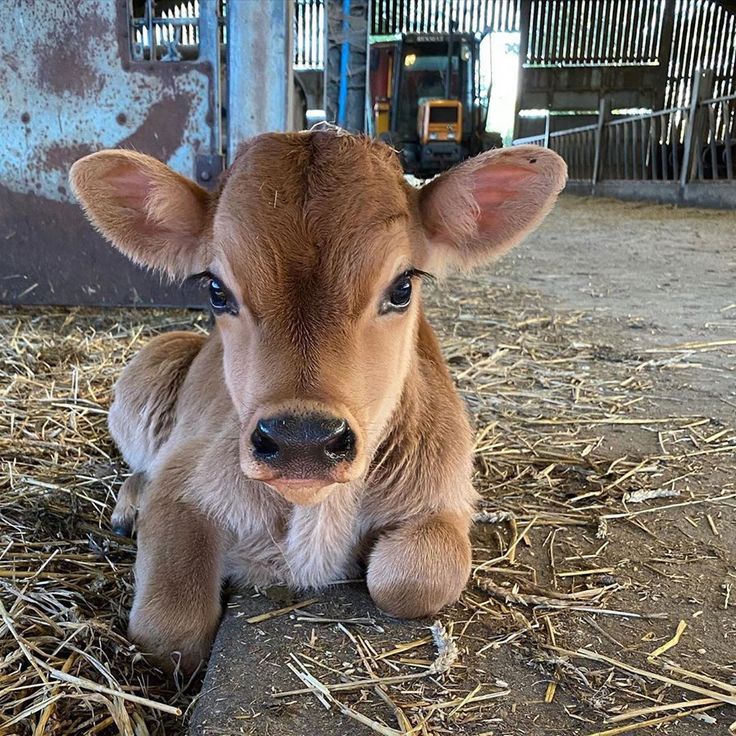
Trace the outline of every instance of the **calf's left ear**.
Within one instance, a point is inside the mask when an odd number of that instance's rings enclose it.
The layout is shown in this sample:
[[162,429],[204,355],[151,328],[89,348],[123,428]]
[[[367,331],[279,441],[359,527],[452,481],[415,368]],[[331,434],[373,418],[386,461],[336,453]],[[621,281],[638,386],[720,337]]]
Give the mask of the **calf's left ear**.
[[550,210],[566,181],[567,169],[564,160],[551,150],[534,146],[520,146],[494,150],[476,156],[441,175],[419,191],[419,206],[421,221],[427,240],[426,269],[440,274],[449,267],[470,268],[503,253],[518,243],[540,224]]
[[206,265],[206,235],[210,224],[211,195],[205,190],[152,157],[128,150],[106,150],[86,156],[73,165],[70,174],[72,187],[91,223],[118,249],[138,264],[166,273],[172,278],[180,278],[204,269]]

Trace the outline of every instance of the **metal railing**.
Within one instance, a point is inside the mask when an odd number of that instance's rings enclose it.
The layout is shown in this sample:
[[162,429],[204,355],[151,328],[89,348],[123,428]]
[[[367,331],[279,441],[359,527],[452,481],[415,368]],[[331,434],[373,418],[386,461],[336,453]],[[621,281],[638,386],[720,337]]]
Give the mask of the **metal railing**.
[[557,133],[550,134],[550,138],[554,138],[556,144],[555,148],[568,164],[568,170],[570,178],[583,179],[592,178],[595,162],[595,147],[596,125],[589,125],[568,130],[564,136]]
[[[158,9],[155,0],[145,0],[136,6],[129,6],[129,22],[131,29],[131,56],[136,61],[144,60],[169,62],[197,60],[199,53],[199,26],[201,14],[199,0],[182,0],[166,8]],[[296,70],[324,68],[325,38],[325,0],[293,0],[294,49],[293,64]],[[227,27],[225,23],[229,0],[218,0],[217,9],[221,47],[227,46]]]
[[568,164],[569,180],[581,183],[590,183],[593,188],[599,181],[612,180],[678,182],[682,188],[691,181],[736,181],[736,94],[718,97],[706,97],[703,91],[711,88],[707,74],[701,74],[693,87],[693,98],[690,105],[628,117],[611,117],[609,104],[602,100],[598,124],[546,133],[515,140],[514,145],[531,143],[548,147],[560,154]]
[[686,108],[674,108],[643,115],[611,120],[603,129],[600,163],[598,179],[656,180],[679,180],[683,161],[683,144],[687,119]]
[[325,33],[326,25],[324,0],[294,0],[294,22],[295,26],[294,41],[294,69],[323,69],[326,44]]
[[134,60],[157,60],[166,62],[188,60],[196,60],[199,55],[199,31],[200,9],[198,0],[180,3],[171,8],[157,12],[154,0],[146,0],[140,10],[140,15],[134,14],[130,15],[131,35],[131,53]]
[[736,95],[730,95],[706,100],[700,105],[707,111],[707,115],[705,128],[708,133],[700,141],[702,145],[701,155],[698,159],[696,174],[699,179],[726,179],[733,180],[736,166]]

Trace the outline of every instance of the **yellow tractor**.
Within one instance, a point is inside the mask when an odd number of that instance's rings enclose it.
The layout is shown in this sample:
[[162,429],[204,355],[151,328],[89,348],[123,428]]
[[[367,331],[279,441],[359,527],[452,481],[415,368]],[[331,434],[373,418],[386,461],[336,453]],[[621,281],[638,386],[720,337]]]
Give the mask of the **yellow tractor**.
[[400,151],[405,171],[421,178],[428,178],[464,159],[481,151],[502,146],[501,135],[485,131],[488,106],[488,93],[480,91],[480,38],[472,34],[406,34],[395,40],[375,42],[371,47],[370,85],[373,102],[373,118],[374,134]]

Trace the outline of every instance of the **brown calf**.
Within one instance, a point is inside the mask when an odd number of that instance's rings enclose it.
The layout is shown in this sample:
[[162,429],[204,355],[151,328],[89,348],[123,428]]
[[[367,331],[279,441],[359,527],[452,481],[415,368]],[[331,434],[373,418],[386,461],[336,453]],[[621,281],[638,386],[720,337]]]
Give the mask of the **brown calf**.
[[136,262],[179,279],[199,273],[207,281],[217,326],[208,337],[175,332],[156,338],[133,359],[117,383],[109,420],[112,434],[133,474],[124,484],[113,522],[126,527],[139,507],[136,593],[130,620],[131,637],[166,664],[177,650],[186,669],[206,658],[220,615],[220,587],[224,578],[257,585],[281,581],[300,589],[318,588],[356,574],[365,564],[369,591],[378,608],[400,617],[429,616],[459,597],[470,572],[469,527],[476,496],[471,484],[472,442],[469,424],[420,303],[422,276],[474,266],[511,248],[542,221],[565,182],[565,165],[555,153],[529,146],[493,151],[466,162],[417,191],[406,183],[393,151],[381,144],[332,131],[263,135],[243,144],[218,193],[212,195],[150,157],[128,151],[105,151],[82,158],[71,170],[72,185],[90,220],[114,245]]

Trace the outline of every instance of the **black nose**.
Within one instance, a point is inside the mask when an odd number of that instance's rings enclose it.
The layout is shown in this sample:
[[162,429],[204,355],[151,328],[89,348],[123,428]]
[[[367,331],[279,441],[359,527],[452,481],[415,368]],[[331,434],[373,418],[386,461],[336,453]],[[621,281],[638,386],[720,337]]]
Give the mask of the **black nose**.
[[294,477],[308,478],[319,475],[340,462],[355,459],[355,435],[346,420],[325,414],[311,413],[304,415],[284,415],[260,419],[251,437],[254,456],[261,461]]

